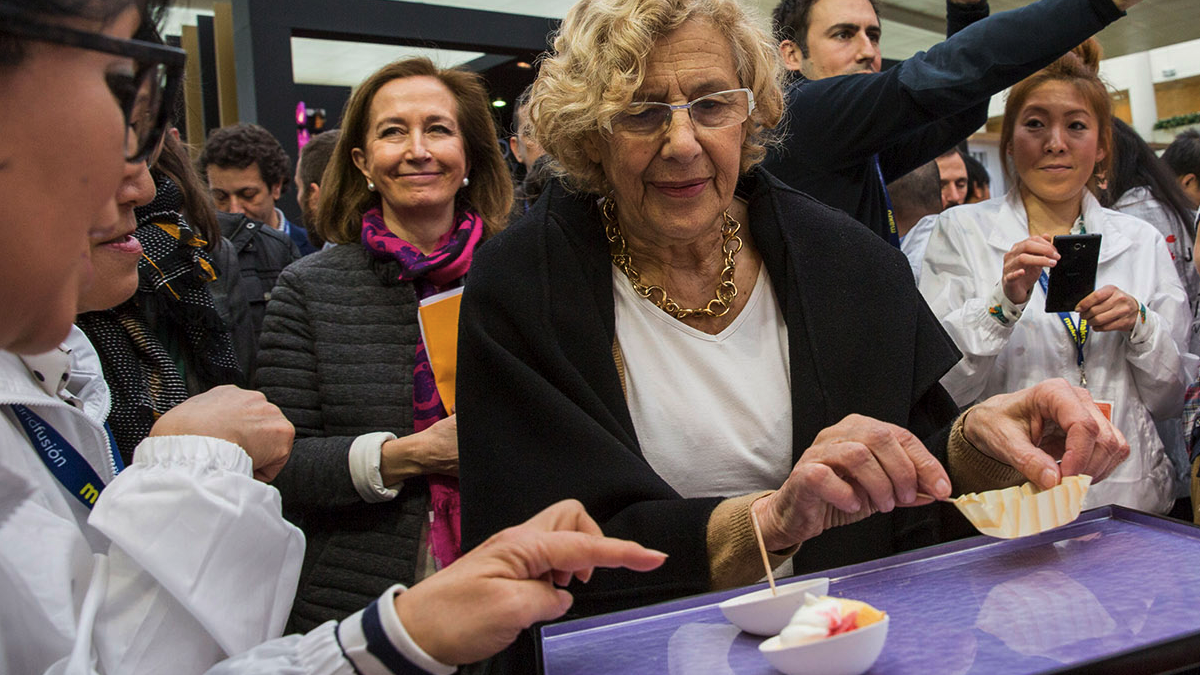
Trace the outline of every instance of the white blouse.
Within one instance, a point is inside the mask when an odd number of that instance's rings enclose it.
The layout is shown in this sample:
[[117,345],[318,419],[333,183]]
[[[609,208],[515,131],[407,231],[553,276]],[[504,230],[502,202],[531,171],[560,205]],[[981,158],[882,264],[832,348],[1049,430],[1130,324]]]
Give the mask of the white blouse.
[[653,469],[683,497],[731,497],[781,486],[792,468],[792,419],[787,329],[766,270],[761,270],[749,301],[730,326],[713,336],[684,324],[636,294],[626,276],[613,266],[616,332],[625,365],[628,404],[643,454]]

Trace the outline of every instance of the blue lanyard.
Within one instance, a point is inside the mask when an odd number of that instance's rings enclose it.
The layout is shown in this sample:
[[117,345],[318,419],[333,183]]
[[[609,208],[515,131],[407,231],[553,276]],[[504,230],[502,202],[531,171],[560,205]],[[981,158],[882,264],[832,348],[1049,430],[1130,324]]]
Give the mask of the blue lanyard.
[[[51,426],[25,406],[13,403],[11,407],[33,445],[34,451],[64,488],[90,510],[106,485],[92,467],[68,441]],[[109,448],[114,464],[114,472],[119,473],[124,467],[111,429],[106,422],[104,426],[108,436]]]
[[897,227],[895,221],[893,205],[884,179],[879,161],[878,153],[872,157],[872,158],[880,183],[883,193],[885,201],[887,218],[889,231],[888,240],[893,246],[899,249],[901,245]]
[[[1081,386],[1086,386],[1086,378],[1084,372],[1085,353],[1084,348],[1090,334],[1087,321],[1081,318],[1076,326],[1069,312],[1057,312],[1058,316],[1063,323],[1075,347],[1077,355],[1077,365],[1079,369]],[[1048,286],[1048,275],[1043,269],[1039,277],[1039,283],[1045,293]]]

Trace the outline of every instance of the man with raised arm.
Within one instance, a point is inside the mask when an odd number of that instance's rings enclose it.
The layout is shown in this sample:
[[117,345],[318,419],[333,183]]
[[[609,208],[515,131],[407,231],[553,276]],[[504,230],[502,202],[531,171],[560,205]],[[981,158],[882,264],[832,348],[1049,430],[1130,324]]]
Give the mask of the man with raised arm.
[[899,238],[891,221],[885,185],[945,152],[985,124],[989,97],[1035,72],[1117,19],[1139,0],[1044,0],[987,18],[987,2],[947,2],[948,39],[881,73],[880,24],[873,0],[783,0],[773,16],[784,62],[799,75],[788,91],[788,139],[770,154],[763,167],[789,185],[846,212],[898,247]]

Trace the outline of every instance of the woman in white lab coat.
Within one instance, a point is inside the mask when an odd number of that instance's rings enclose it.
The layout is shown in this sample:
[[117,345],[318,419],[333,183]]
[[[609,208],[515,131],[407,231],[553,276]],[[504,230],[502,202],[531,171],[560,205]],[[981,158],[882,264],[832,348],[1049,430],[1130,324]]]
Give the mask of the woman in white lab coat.
[[[1129,440],[1131,456],[1086,496],[1085,508],[1114,503],[1157,513],[1168,512],[1173,502],[1170,465],[1152,422],[1179,415],[1192,356],[1185,351],[1190,317],[1186,296],[1160,233],[1144,221],[1102,208],[1091,190],[1111,160],[1111,105],[1105,87],[1096,75],[1100,47],[1092,40],[1012,88],[1006,107],[1000,148],[1015,176],[1015,186],[1007,195],[979,204],[951,208],[939,217],[924,260],[919,288],[964,356],[941,381],[960,406],[1059,376],[1088,389],[1094,399],[1108,403],[1112,421]],[[1096,233],[1102,235],[1095,291],[1079,302],[1075,313],[1046,313],[1043,277],[1060,259],[1051,239],[1070,233]]]
[[296,588],[304,545],[302,533],[281,518],[279,493],[267,483],[287,460],[294,429],[260,393],[219,386],[161,415],[125,470],[105,422],[111,403],[97,354],[82,332],[70,325],[78,308],[95,309],[123,300],[134,291],[139,248],[132,209],[155,194],[149,171],[183,70],[184,52],[153,43],[158,0],[0,0],[0,297],[0,673],[111,674],[219,672],[289,674],[413,672],[445,673],[499,651],[532,622],[557,618],[570,606],[571,595],[550,583],[589,578],[594,565],[660,566],[665,555],[603,536],[578,503],[562,502],[481,545],[461,560],[416,588],[390,587],[360,612],[303,634],[279,638]]

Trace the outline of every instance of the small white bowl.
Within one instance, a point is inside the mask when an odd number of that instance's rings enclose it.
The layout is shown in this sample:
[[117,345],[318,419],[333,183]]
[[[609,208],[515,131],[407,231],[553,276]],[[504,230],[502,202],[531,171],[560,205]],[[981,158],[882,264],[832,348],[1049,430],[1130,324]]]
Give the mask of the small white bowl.
[[860,675],[870,669],[880,654],[885,643],[890,617],[886,615],[879,622],[845,633],[794,647],[781,647],[778,635],[770,638],[759,645],[759,650],[773,667],[787,675]]
[[777,586],[777,595],[773,595],[770,588],[763,589],[723,601],[718,605],[726,619],[747,633],[766,636],[778,634],[788,623],[793,615],[804,603],[806,593],[818,596],[827,595],[829,585],[829,578],[816,578]]

